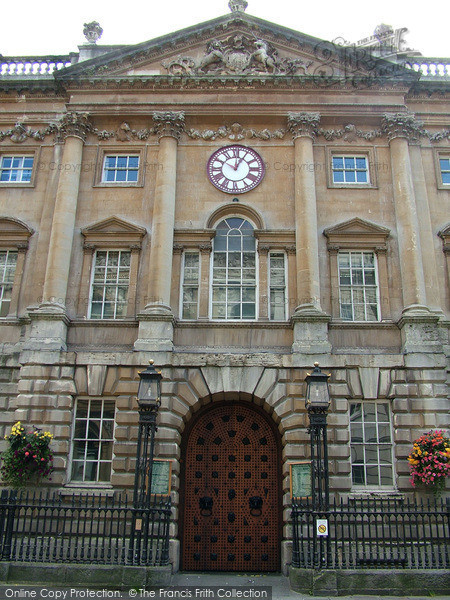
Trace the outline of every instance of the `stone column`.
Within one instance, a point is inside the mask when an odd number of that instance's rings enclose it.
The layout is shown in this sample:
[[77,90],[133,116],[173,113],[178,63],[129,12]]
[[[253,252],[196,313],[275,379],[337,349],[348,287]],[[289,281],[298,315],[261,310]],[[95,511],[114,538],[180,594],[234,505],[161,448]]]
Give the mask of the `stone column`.
[[296,237],[297,305],[292,318],[294,325],[294,338],[293,351],[309,354],[318,354],[329,352],[331,348],[327,338],[327,324],[330,318],[321,309],[320,296],[319,259],[315,177],[313,143],[317,136],[320,119],[320,113],[288,113],[288,128],[292,133],[294,141],[295,182],[295,233]]
[[394,203],[395,207],[403,297],[404,306],[399,325],[402,331],[403,351],[407,354],[413,352],[432,352],[439,351],[438,333],[431,334],[430,325],[439,319],[427,308],[424,270],[422,256],[419,222],[409,148],[409,142],[419,141],[422,130],[421,123],[416,120],[412,113],[387,113],[383,116],[382,129],[387,135],[390,145]]
[[83,147],[90,126],[87,113],[68,112],[62,119],[59,125],[59,135],[65,142],[61,161],[62,167],[57,187],[43,291],[43,299],[38,309],[31,312],[32,326],[29,340],[26,344],[26,349],[42,349],[57,350],[66,348],[66,338],[68,321],[66,303],[66,298],[70,266],[79,188]]
[[184,112],[167,111],[153,113],[153,119],[159,138],[158,162],[161,168],[157,170],[152,225],[150,264],[148,272],[147,304],[138,318],[140,322],[138,338],[135,343],[135,350],[171,350],[173,343],[173,315],[170,305],[171,284],[176,192],[177,158],[177,148],[179,139],[184,127]]

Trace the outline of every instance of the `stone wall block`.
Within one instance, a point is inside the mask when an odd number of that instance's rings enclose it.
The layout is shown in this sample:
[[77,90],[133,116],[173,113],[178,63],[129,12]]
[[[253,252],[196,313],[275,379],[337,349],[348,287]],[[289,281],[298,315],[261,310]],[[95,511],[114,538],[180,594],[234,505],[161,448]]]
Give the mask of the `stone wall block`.
[[76,390],[75,381],[68,379],[62,379],[49,382],[49,393],[66,394],[71,394],[76,395]]
[[337,383],[329,382],[330,396],[348,397],[352,394],[350,394],[350,389],[347,383]]
[[71,424],[72,422],[72,412],[65,410],[45,410],[45,420],[42,422],[56,424],[60,423]]
[[287,443],[291,443],[293,444],[305,442],[309,442],[310,438],[309,434],[307,432],[303,427],[299,429],[286,431],[283,436]]
[[336,475],[341,476],[351,476],[351,466],[350,461],[336,461],[335,472]]
[[171,412],[181,417],[185,417],[185,415],[189,412],[189,408],[188,404],[183,401],[179,398],[175,397],[171,397],[166,399],[167,406],[165,407],[164,398],[163,401],[162,408],[165,408]]
[[55,439],[52,440],[52,448],[55,454],[57,454],[68,455],[68,454],[70,450],[70,445],[68,441],[63,440],[59,440],[55,438]]
[[23,423],[27,423],[29,411],[26,409],[16,409],[14,413],[14,417],[13,422],[21,421]]
[[265,368],[253,391],[254,395],[259,398],[266,398],[274,389],[277,385],[277,382],[280,382],[280,373],[277,369]]
[[360,378],[358,370],[354,368],[350,368],[345,370],[343,369],[333,370],[333,377],[336,382],[346,382],[348,387],[348,396],[353,399],[356,398],[362,398],[363,395],[362,390]]
[[329,458],[333,460],[333,459],[338,458],[350,458],[350,446],[346,445],[328,444],[328,450]]
[[410,400],[406,398],[395,398],[392,402],[392,408],[394,413],[403,412],[409,412],[411,409],[410,404]]
[[284,400],[287,396],[286,391],[286,384],[278,384],[269,395],[267,395],[265,399],[268,406],[272,407]]
[[411,407],[413,411],[430,412],[448,411],[449,407],[449,401],[447,397],[431,397],[418,400],[413,400],[411,403]]
[[352,484],[350,476],[332,475],[329,479],[330,485],[330,489],[337,490],[349,490]]
[[290,397],[285,399],[280,402],[274,407],[274,411],[281,420],[288,416],[292,414],[297,414],[301,412],[299,405],[298,407],[299,402],[294,398]]
[[114,436],[115,440],[128,440],[129,438],[129,428],[125,426],[119,426],[117,424],[114,430]]
[[120,377],[119,368],[115,366],[108,366],[106,373],[106,377],[103,384],[103,393],[106,395],[115,395],[115,390],[118,384]]
[[391,380],[393,384],[398,383],[407,383],[406,370],[402,368],[397,368],[399,369],[392,369],[391,372]]
[[112,468],[114,472],[125,471],[126,471],[128,462],[126,458],[122,458],[114,457],[112,461]]
[[56,404],[56,408],[64,408],[73,409],[75,402],[74,397],[71,395],[58,395],[57,397]]
[[110,394],[115,396],[120,395],[137,395],[139,383],[138,381],[119,380],[116,385],[113,392]]
[[334,436],[335,442],[342,443],[348,443],[350,439],[350,433],[348,429],[349,428],[336,428],[334,431]]
[[129,474],[123,473],[113,473],[111,476],[111,483],[113,487],[123,488],[124,487],[132,487],[134,483],[134,474],[130,473]]
[[17,384],[17,390],[20,395],[22,393],[27,394],[33,391],[34,387],[34,381],[30,379],[21,379]]
[[347,399],[345,398],[333,398],[332,401],[330,412],[343,412],[347,413],[349,409],[349,403]]
[[379,379],[378,392],[379,398],[386,398],[388,397],[391,384],[391,370],[385,369],[379,369]]
[[108,367],[107,365],[101,364],[87,364],[87,381],[88,395],[93,396],[101,396],[103,395]]
[[57,378],[59,375],[59,367],[55,367],[57,368],[56,375],[54,370],[52,374],[52,367],[45,365],[34,365],[26,364],[21,367],[20,373],[20,379],[44,379]]
[[304,382],[287,382],[286,385],[286,393],[287,395],[296,397],[304,399],[306,394],[306,383]]
[[168,427],[162,426],[158,426],[158,430],[156,434],[156,440],[159,442],[173,442],[177,444],[181,444],[181,437],[180,433],[176,430]]
[[117,411],[116,414],[115,420],[118,425],[137,425],[139,417],[137,412],[127,411]]
[[132,401],[131,396],[123,395],[125,396],[119,396],[115,398],[115,402],[116,408],[119,411],[124,410],[128,411],[131,410],[132,406]]
[[182,404],[183,402],[187,408],[184,413],[184,415],[189,412],[188,408],[194,406],[199,402],[199,398],[191,388],[188,383],[180,382],[178,386],[178,391],[177,395]]
[[79,395],[83,395],[87,394],[87,370],[85,366],[77,366],[75,370],[74,380],[78,396]]
[[173,427],[177,429],[183,429],[184,425],[183,420],[180,416],[175,414],[168,411],[159,410],[158,423],[163,426]]
[[210,392],[203,373],[201,369],[190,369],[188,372],[188,381],[190,386],[193,390],[195,394],[199,398],[203,398],[209,396]]
[[363,397],[366,399],[376,399],[378,396],[379,376],[379,372],[378,368],[374,367],[358,367],[362,389]]
[[411,426],[422,427],[423,423],[422,415],[420,414],[411,413],[403,414],[405,413],[393,414],[393,419],[394,427],[413,427]]
[[[306,429],[307,425],[306,424],[307,416],[306,418],[306,413],[300,414],[302,413],[296,413],[282,419],[282,427],[284,431],[291,429],[297,429],[303,427]],[[276,408],[275,411],[276,413]]]
[[60,374],[61,378],[72,379],[74,378],[75,371],[75,367],[73,366],[69,366],[65,365],[67,366],[61,366],[61,369]]
[[136,457],[136,446],[133,442],[133,444],[125,442],[121,442],[117,441],[114,446],[114,451],[116,456],[124,457],[125,456],[132,457]]
[[327,418],[328,424],[331,427],[348,427],[348,414],[346,413],[329,413]]
[[[155,447],[155,456],[157,457],[164,458],[175,459],[179,460],[181,453],[180,447],[177,444],[164,442],[165,443],[160,443],[156,442]],[[174,470],[175,461],[172,466]]]
[[418,388],[417,384],[410,384],[396,383],[392,389],[392,395],[396,396],[405,397],[414,397],[418,395]]
[[432,392],[431,395],[442,397],[448,399],[449,395],[449,390],[448,385],[447,383],[443,383],[441,384],[433,384],[432,388]]
[[25,394],[19,394],[16,398],[11,400],[11,407],[16,406],[19,408],[30,407],[37,408],[41,408],[56,407],[57,401],[57,396],[51,395],[41,395],[35,394],[31,395]]
[[53,427],[53,432],[54,438],[59,439],[70,439],[71,433],[71,427],[67,425],[56,425],[54,426]]
[[18,383],[14,382],[4,382],[0,383],[0,393],[4,395],[16,395],[18,391]]
[[295,460],[303,460],[306,456],[306,449],[307,451],[306,443],[298,444],[289,443],[283,448],[282,457],[284,461]]

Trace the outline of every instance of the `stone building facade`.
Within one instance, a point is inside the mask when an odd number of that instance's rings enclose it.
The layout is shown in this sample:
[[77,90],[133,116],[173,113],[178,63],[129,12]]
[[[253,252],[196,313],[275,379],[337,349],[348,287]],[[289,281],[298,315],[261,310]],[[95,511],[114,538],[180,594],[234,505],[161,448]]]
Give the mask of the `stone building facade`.
[[[51,484],[64,491],[130,489],[133,484],[138,419],[136,397],[140,371],[152,358],[164,376],[155,457],[170,461],[174,519],[171,533],[174,568],[226,570],[280,570],[290,559],[289,505],[291,464],[309,460],[309,439],[304,404],[306,375],[316,361],[330,374],[329,459],[331,492],[337,497],[412,494],[407,459],[412,440],[430,429],[447,427],[450,293],[450,159],[447,63],[370,54],[367,50],[331,44],[245,14],[243,2],[235,1],[228,15],[136,46],[100,46],[98,26],[87,26],[88,43],[69,56],[2,59],[0,131],[0,377],[1,435],[18,420],[53,432],[56,470]],[[201,497],[213,498],[212,521],[201,505]],[[253,497],[262,497],[262,510],[250,507]]]

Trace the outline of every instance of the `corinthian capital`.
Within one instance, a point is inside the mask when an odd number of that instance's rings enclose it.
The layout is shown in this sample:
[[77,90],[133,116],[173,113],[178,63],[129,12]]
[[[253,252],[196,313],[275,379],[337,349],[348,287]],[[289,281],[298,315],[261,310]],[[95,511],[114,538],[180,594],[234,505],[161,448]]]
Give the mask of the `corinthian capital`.
[[295,113],[291,111],[288,115],[288,130],[292,133],[294,140],[299,137],[309,137],[314,141],[318,133],[318,129],[321,117],[319,113],[307,112]]
[[159,138],[166,136],[174,137],[175,139],[179,140],[182,132],[184,131],[185,121],[185,113],[182,111],[157,111],[152,114],[156,132]]
[[85,142],[87,134],[93,127],[89,121],[89,113],[67,112],[61,119],[58,125],[58,129],[59,137],[63,139],[67,138],[69,136],[73,136],[81,138]]
[[398,137],[405,138],[411,142],[418,141],[423,134],[424,136],[423,123],[417,120],[416,119],[414,113],[384,113],[382,120],[382,130],[387,136],[389,141]]

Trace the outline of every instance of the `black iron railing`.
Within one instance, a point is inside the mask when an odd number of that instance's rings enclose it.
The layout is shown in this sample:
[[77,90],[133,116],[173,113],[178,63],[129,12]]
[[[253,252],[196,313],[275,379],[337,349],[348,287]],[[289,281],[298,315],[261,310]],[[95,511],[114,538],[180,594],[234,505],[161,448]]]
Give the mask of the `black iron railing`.
[[4,490],[0,497],[0,559],[21,562],[59,562],[157,566],[169,564],[169,527],[171,515],[171,497],[152,496],[150,506],[136,508],[124,497],[116,495],[112,496],[85,494],[62,495],[56,492],[40,493],[20,493]]
[[[420,502],[396,499],[358,499],[331,503],[328,510],[314,508],[310,500],[294,499],[292,507],[293,542],[293,556],[292,563],[294,567],[321,569],[393,568],[418,569],[444,569],[450,567],[449,554],[449,520],[450,504],[442,500]],[[320,535],[318,520],[323,520],[329,535]]]

